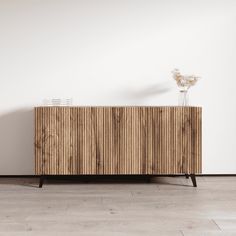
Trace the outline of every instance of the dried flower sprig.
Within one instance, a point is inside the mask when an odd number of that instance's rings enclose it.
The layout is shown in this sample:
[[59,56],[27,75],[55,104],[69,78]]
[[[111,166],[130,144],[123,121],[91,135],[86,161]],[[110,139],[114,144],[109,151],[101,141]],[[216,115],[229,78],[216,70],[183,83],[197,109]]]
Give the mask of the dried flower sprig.
[[200,78],[199,76],[191,75],[181,75],[180,71],[177,69],[175,69],[172,71],[173,77],[176,81],[179,88],[183,91],[187,91],[191,86],[195,85],[199,78]]

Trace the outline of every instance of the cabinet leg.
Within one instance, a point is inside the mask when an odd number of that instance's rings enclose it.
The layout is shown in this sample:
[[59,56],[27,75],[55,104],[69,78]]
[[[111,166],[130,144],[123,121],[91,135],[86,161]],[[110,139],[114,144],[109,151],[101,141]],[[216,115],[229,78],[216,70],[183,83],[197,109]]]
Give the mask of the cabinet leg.
[[39,184],[39,188],[42,188],[44,181],[44,176],[42,174],[40,177]]
[[189,174],[185,174],[185,176],[188,180],[189,178]]
[[197,187],[197,184],[195,174],[190,174],[191,179],[194,187]]

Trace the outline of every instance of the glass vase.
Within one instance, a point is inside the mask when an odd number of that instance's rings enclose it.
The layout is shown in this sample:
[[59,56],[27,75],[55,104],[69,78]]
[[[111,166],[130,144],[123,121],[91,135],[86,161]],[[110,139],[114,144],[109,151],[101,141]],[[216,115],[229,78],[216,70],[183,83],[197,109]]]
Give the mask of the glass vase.
[[188,106],[189,104],[188,90],[180,90],[179,92],[178,105],[181,106]]

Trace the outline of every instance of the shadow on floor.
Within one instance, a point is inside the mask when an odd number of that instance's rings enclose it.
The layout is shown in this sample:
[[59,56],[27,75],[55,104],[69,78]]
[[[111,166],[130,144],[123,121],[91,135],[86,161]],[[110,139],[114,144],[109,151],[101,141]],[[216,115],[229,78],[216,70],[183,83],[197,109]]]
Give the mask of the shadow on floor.
[[34,118],[33,109],[20,109],[4,114],[0,115],[0,175],[15,174],[34,174]]
[[[150,178],[141,176],[137,177],[122,176],[122,179],[118,176],[114,176],[111,178],[104,176],[92,176],[88,177],[80,176],[50,176],[45,178],[44,184],[49,185],[57,185],[55,186],[64,185],[91,185],[89,184],[96,185],[120,185],[118,184],[127,185],[150,185],[173,186],[192,187],[192,181],[185,179],[185,176],[178,176],[172,177],[168,176],[164,177],[152,177]],[[3,178],[5,177],[0,178],[0,185],[4,185],[23,186],[29,187],[38,188],[39,184],[39,176],[27,178],[14,177],[8,178]]]

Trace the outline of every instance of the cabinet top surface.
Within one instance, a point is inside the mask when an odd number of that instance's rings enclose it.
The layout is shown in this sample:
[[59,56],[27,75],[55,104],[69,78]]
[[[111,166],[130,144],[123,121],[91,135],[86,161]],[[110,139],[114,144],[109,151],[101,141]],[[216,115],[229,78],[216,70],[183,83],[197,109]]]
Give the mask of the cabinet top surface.
[[203,107],[197,106],[37,106],[34,108],[201,108]]

